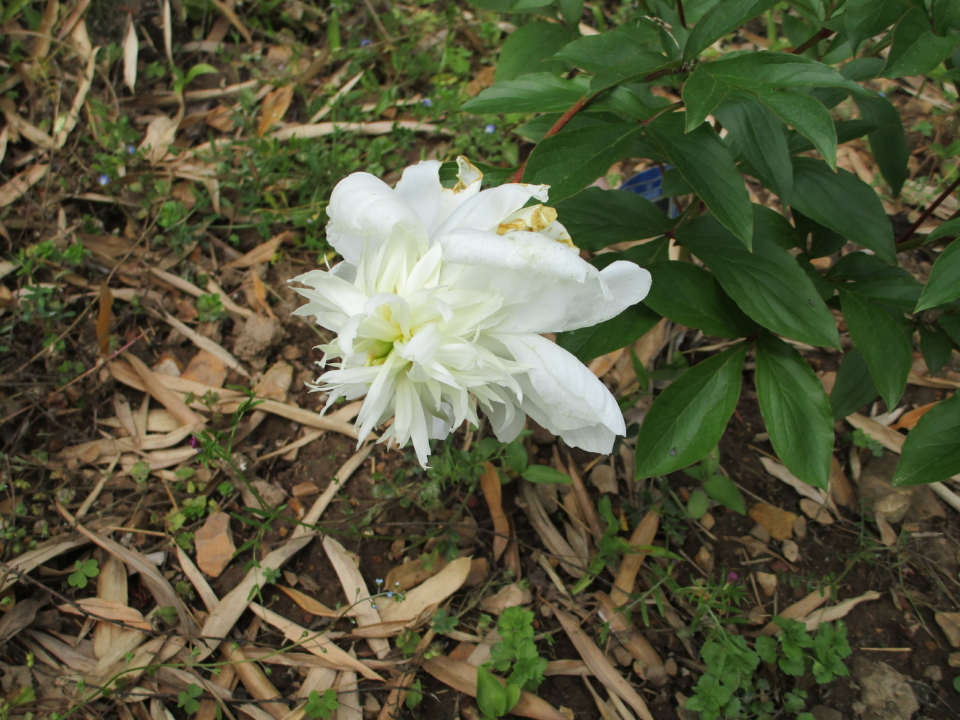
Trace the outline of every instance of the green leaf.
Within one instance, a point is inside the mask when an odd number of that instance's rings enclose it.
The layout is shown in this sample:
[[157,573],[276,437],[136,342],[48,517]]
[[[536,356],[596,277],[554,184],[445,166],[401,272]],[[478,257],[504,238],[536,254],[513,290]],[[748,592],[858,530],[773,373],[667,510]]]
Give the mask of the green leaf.
[[897,324],[886,311],[864,296],[847,290],[840,286],[841,305],[853,343],[862,353],[874,382],[889,411],[895,408],[905,387],[912,364],[912,345]]
[[584,96],[584,89],[580,84],[559,77],[551,73],[542,72],[523,75],[514,80],[498,82],[464,104],[462,110],[475,114],[498,113],[563,112]]
[[648,125],[647,131],[649,135],[721,223],[737,236],[748,249],[752,246],[753,220],[749,197],[741,175],[736,167],[728,150],[711,126],[702,124],[691,132],[685,134],[683,113],[672,113],[660,116]]
[[703,482],[703,489],[711,499],[742,515],[746,515],[746,507],[742,496],[735,482],[726,476],[719,474],[713,474]]
[[760,408],[773,446],[781,460],[794,475],[808,484],[826,489],[828,485],[834,436],[830,403],[818,378],[799,352],[783,341],[766,332],[761,334],[757,343],[755,380]]
[[629,23],[600,34],[582,37],[570,43],[557,53],[555,57],[570,62],[588,72],[597,73],[628,59],[638,52],[650,50],[650,46],[660,41],[656,28],[646,24],[640,25]]
[[640,125],[632,123],[604,123],[562,133],[546,138],[537,145],[529,156],[523,178],[526,183],[541,183],[550,185],[549,197],[552,204],[575,194],[607,172],[611,165],[625,156],[641,129]]
[[[516,705],[520,698],[522,690],[520,686],[512,684],[508,684],[505,689],[505,697],[506,701],[505,705],[507,713]],[[543,659],[542,662],[544,666],[547,664],[547,660]]]
[[584,362],[588,361],[631,344],[655,326],[662,317],[641,302],[628,308],[616,317],[588,328],[558,333],[556,337],[557,344]]
[[828,110],[818,101],[805,93],[789,90],[775,90],[759,94],[760,100],[768,107],[785,123],[810,140],[830,167],[836,170],[836,156],[837,136],[833,121]]
[[541,484],[560,484],[565,485],[571,483],[570,477],[549,466],[543,465],[529,465],[522,473],[522,477],[529,482]]
[[793,169],[783,124],[754,94],[736,90],[718,107],[714,110],[714,114],[728,131],[730,136],[736,143],[743,155],[755,170],[759,179],[779,196],[784,204],[789,204],[793,182]]
[[584,0],[559,0],[558,7],[565,23],[572,28],[577,28],[583,13]]
[[479,710],[486,718],[499,718],[507,712],[506,707],[507,702],[506,691],[499,679],[494,676],[486,669],[481,666],[477,668],[477,702]]
[[705,49],[725,35],[737,29],[750,20],[758,16],[776,4],[777,0],[721,0],[708,11],[704,15],[691,30],[683,49],[683,60],[688,61],[697,57]]
[[954,237],[960,235],[960,217],[943,223],[925,238],[925,245],[943,237],[949,236]]
[[564,64],[556,61],[544,62],[562,48],[578,36],[564,25],[539,21],[535,21],[523,25],[507,37],[502,47],[496,67],[494,79],[498,82],[513,80],[525,74],[564,69]]
[[937,319],[938,324],[948,335],[954,344],[960,346],[960,315],[943,313]]
[[725,98],[731,89],[730,85],[716,78],[707,70],[708,64],[699,64],[693,73],[684,83],[682,89],[682,97],[686,112],[686,131],[689,132],[701,124]]
[[669,259],[669,238],[663,237],[634,246],[622,252],[609,252],[596,255],[589,261],[593,266],[601,270],[618,260],[625,260],[636,263],[642,267],[646,267],[652,263]]
[[583,250],[595,251],[620,242],[648,239],[662,235],[672,229],[676,221],[671,219],[653,203],[635,193],[615,190],[605,190],[595,187],[589,187],[553,206],[558,212],[558,219],[566,228],[577,247]]
[[658,71],[679,64],[674,61],[670,61],[665,55],[646,49],[636,48],[631,54],[597,72],[590,82],[589,90],[590,94],[596,94],[614,86],[632,82],[641,81],[648,75]]
[[862,353],[856,347],[852,347],[844,355],[840,365],[830,397],[831,410],[834,420],[841,420],[855,412],[878,396],[879,394]]
[[960,298],[960,242],[954,241],[940,255],[935,262],[914,312],[918,313],[922,311],[942,304]]
[[921,350],[930,375],[937,375],[950,359],[953,348],[949,335],[940,327],[928,328],[921,324],[919,328]]
[[907,486],[941,481],[960,473],[960,394],[956,394],[949,399],[940,402],[923,415],[917,424],[908,434],[903,446],[901,456],[893,481],[893,486]]
[[718,79],[740,89],[761,93],[772,89],[837,87],[857,94],[870,94],[866,90],[830,66],[805,57],[786,53],[763,51],[752,53],[739,54],[709,63],[704,64],[704,69]]
[[896,253],[892,226],[875,191],[853,174],[843,169],[833,172],[824,162],[806,157],[794,157],[794,184],[792,204],[806,216],[857,243],[874,251],[877,256],[891,264],[896,264]]
[[699,520],[707,511],[709,507],[709,496],[702,490],[694,490],[691,494],[690,498],[687,504],[687,513],[688,517],[694,520]]
[[893,40],[883,74],[884,77],[894,78],[928,74],[950,55],[956,45],[956,39],[952,37],[939,37],[931,31],[930,24],[925,11],[919,8],[914,8],[907,13],[896,26],[893,35]]
[[860,111],[861,118],[877,125],[877,129],[867,135],[874,158],[884,178],[890,186],[893,195],[898,196],[909,174],[907,165],[910,154],[899,112],[890,101],[882,97],[857,97],[856,101]]
[[853,55],[857,52],[862,42],[879,34],[898,20],[904,13],[906,9],[901,0],[846,0],[844,16],[845,30]]
[[[483,174],[482,184],[484,188],[495,187],[509,181],[518,168],[504,168],[474,161],[473,165]],[[444,187],[453,187],[458,180],[459,165],[454,161],[449,161],[441,164],[439,172],[439,178]]]
[[761,325],[773,331],[815,346],[839,346],[839,339],[833,317],[812,283],[790,253],[764,235],[756,234],[754,252],[749,252],[711,216],[702,216],[676,231],[676,240],[705,262],[723,288],[746,314]]
[[667,474],[692,464],[706,456],[719,441],[739,398],[743,365],[746,355],[746,345],[742,343],[705,360],[687,371],[660,394],[648,412],[641,427],[636,449],[636,478],[640,479]]
[[712,274],[705,269],[687,262],[665,261],[647,266],[653,277],[652,288],[643,302],[656,312],[682,325],[703,330],[708,335],[729,338],[745,337],[758,329],[757,325],[747,317],[725,292]]

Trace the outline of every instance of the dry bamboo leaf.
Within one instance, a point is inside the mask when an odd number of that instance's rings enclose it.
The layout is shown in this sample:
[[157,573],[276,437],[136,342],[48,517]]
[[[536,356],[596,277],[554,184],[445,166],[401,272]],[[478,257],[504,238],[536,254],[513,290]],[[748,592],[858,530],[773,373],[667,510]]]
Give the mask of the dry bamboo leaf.
[[857,508],[857,500],[856,495],[848,479],[840,466],[839,462],[835,456],[831,456],[831,468],[829,490],[834,502],[851,510]]
[[51,34],[52,29],[59,15],[60,5],[58,0],[48,0],[40,23],[37,29],[37,35],[32,52],[33,57],[39,59],[47,57],[50,49],[52,39]]
[[760,458],[762,464],[768,473],[792,487],[801,495],[812,500],[821,505],[827,504],[831,504],[825,492],[808,484],[797,478],[784,466],[766,457]]
[[313,633],[279,615],[256,604],[251,602],[250,609],[263,620],[283,633],[289,641],[294,643],[317,656],[331,667],[341,670],[347,669],[358,672],[368,679],[385,682],[381,676],[358,660],[352,657],[329,639],[322,633]]
[[544,676],[570,676],[593,675],[586,664],[581,660],[557,660],[553,661],[549,661],[544,671]]
[[343,614],[329,608],[313,598],[297,590],[280,585],[274,586],[286,594],[302,609],[310,614],[322,617],[336,618]]
[[[336,720],[363,720],[363,714],[359,705],[360,694],[358,690],[356,673],[351,671],[341,671],[334,686],[338,694],[339,704],[336,715]],[[356,656],[352,649],[350,655]]]
[[499,560],[507,545],[510,535],[508,522],[502,506],[502,487],[498,471],[492,463],[484,462],[484,471],[480,479],[481,488],[489,508],[494,533],[493,544],[493,561]]
[[57,510],[68,522],[75,525],[76,530],[86,538],[121,560],[139,573],[143,582],[148,588],[160,607],[175,607],[179,618],[181,631],[188,636],[194,635],[199,629],[189,612],[171,585],[158,570],[156,566],[138,552],[127,548],[104,536],[89,530],[75,521],[75,518],[57,501]]
[[238,314],[246,318],[252,317],[255,313],[251,310],[240,306],[235,303],[214,280],[209,279],[207,285],[207,292],[218,295],[226,311]]
[[[630,593],[633,593],[636,577],[647,555],[643,552],[625,554],[611,590],[610,597],[614,604],[618,606],[628,602]],[[635,529],[629,541],[631,546],[651,546],[654,540],[659,527],[659,513],[655,510],[651,510],[644,517]]]
[[132,15],[130,14],[123,48],[124,56],[124,81],[131,92],[135,92],[135,85],[137,77],[137,65],[139,45],[134,23]]
[[451,132],[436,125],[418,121],[381,121],[366,123],[328,122],[309,125],[292,125],[275,132],[269,137],[282,141],[296,138],[309,139],[329,135],[335,132],[356,132],[369,135],[380,135],[392,133],[397,127],[417,132],[422,132],[440,136],[450,136]]
[[181,547],[175,543],[180,568],[193,585],[198,595],[203,602],[209,613],[212,612],[219,602],[218,598],[200,571]]
[[[351,609],[349,613],[360,626],[379,625],[382,621],[376,605],[370,598],[370,593],[358,569],[341,544],[328,535],[323,540],[323,546],[337,574],[345,593],[348,605]],[[390,652],[389,642],[381,638],[369,638],[369,645],[379,659],[384,659]]]
[[[126,607],[128,597],[128,591],[126,570],[122,562],[110,554],[102,564],[97,581],[97,598]],[[97,658],[103,657],[123,632],[121,628],[109,623],[103,622],[97,624],[94,633],[94,653]],[[135,610],[131,610],[139,617],[139,622],[143,621],[142,614]],[[109,616],[102,612],[97,614],[104,617]],[[150,630],[149,624],[143,629]],[[84,600],[77,603],[82,605]]]
[[[58,607],[63,612],[80,615],[88,614],[102,620],[102,624],[116,629],[117,625],[109,625],[110,621],[119,622],[149,631],[153,629],[140,612],[121,603],[99,598],[86,598],[77,600],[74,605],[65,604]],[[102,581],[98,578],[98,583]]]
[[98,342],[98,350],[100,358],[107,358],[110,354],[110,329],[112,317],[112,313],[113,297],[107,284],[105,282],[100,284],[99,295],[99,300],[98,317],[96,327],[96,335]]
[[[2,162],[5,156],[9,138],[9,125],[5,125],[0,131],[0,162]],[[10,261],[3,261],[7,263]]]
[[0,593],[17,583],[20,574],[28,573],[37,567],[59,556],[89,544],[89,540],[74,535],[71,537],[60,539],[47,545],[33,549],[24,553],[5,564],[4,575],[0,584]]
[[282,243],[294,237],[293,231],[285,231],[275,236],[254,248],[242,256],[224,265],[224,267],[242,269],[249,268],[255,265],[269,262]]
[[[140,441],[140,435],[129,403],[126,398],[115,392],[113,399],[113,406],[117,416],[118,426],[123,428],[129,435],[135,446],[139,447]],[[178,426],[175,424],[172,430],[176,430]],[[172,417],[167,413],[167,417]]]
[[891,430],[905,429],[909,430],[914,428],[920,419],[935,406],[940,403],[939,401],[923,405],[903,414],[900,418],[898,422],[890,427]]
[[560,534],[549,519],[532,485],[525,481],[521,481],[521,491],[525,504],[524,508],[532,525],[549,551],[559,559],[561,565],[568,574],[577,579],[583,576],[585,569],[582,565],[575,564],[576,554],[567,542]]
[[420,615],[425,609],[439,604],[459,590],[465,582],[470,571],[471,557],[463,557],[451,562],[439,573],[407,593],[404,602],[398,602],[391,598],[382,598],[379,604],[379,615],[385,621],[412,620]]
[[139,358],[129,353],[124,353],[124,358],[140,377],[146,391],[166,408],[182,425],[189,425],[198,426],[204,424],[203,419],[186,406],[182,399],[164,385],[158,374],[150,370]]
[[[799,601],[789,606],[778,614],[782,617],[789,619],[799,619],[807,616],[830,599],[829,593],[825,590],[815,590]],[[761,631],[761,635],[770,636],[778,634],[780,630],[771,620]]]
[[357,83],[362,78],[366,71],[361,70],[338,90],[322,108],[309,119],[308,124],[313,124],[318,122],[329,113],[335,103],[344,95],[352,90]]
[[267,93],[261,104],[257,135],[262,137],[278,122],[282,120],[288,109],[293,97],[294,85],[290,84]]
[[[601,699],[587,679],[584,676],[583,681],[593,699],[602,719],[603,720],[623,720],[615,710],[605,701]],[[613,694],[610,694],[610,698],[617,697]]]
[[90,50],[84,72],[80,79],[75,97],[68,113],[65,117],[58,119],[57,126],[59,126],[54,137],[54,142],[57,148],[62,148],[79,120],[81,111],[83,107],[88,93],[91,87],[96,68],[96,57],[99,47]]
[[42,647],[74,671],[82,673],[89,673],[96,667],[96,660],[70,645],[57,638],[35,630],[27,630],[26,633]]
[[585,633],[578,623],[564,611],[551,605],[552,609],[564,630],[588,667],[609,691],[618,695],[635,710],[642,720],[654,720],[643,698],[639,696],[629,683],[620,675],[590,637]]
[[264,310],[270,318],[278,319],[267,301],[266,292],[266,288],[256,271],[250,273],[254,295],[260,308]]
[[262,703],[260,707],[265,710],[277,720],[282,720],[290,712],[289,708],[284,702],[275,702],[282,699],[280,693],[267,677],[263,670],[255,662],[249,662],[247,657],[239,648],[228,642],[224,642],[221,646],[221,652],[251,696]]
[[880,599],[882,596],[880,592],[870,590],[858,597],[846,600],[833,607],[814,612],[801,620],[806,626],[808,632],[815,631],[821,623],[834,621],[843,618],[860,603]]
[[[212,391],[220,396],[222,404],[236,401],[240,398],[245,397],[241,392],[235,390],[209,387],[186,379],[159,373],[154,376],[164,387],[182,394],[192,393],[199,398]],[[146,392],[146,387],[142,379],[127,363],[120,361],[107,362],[108,369],[117,381],[142,392]],[[199,400],[194,402],[194,407],[205,407]]]
[[35,184],[45,177],[50,168],[50,164],[37,164],[22,172],[0,187],[0,208],[10,205],[21,197]]
[[[258,410],[277,415],[311,427],[337,432],[348,437],[356,439],[357,435],[356,430],[352,424],[329,417],[321,416],[318,412],[306,410],[295,406],[277,402],[272,400],[266,400],[257,406]],[[228,411],[230,404],[219,409],[223,411]]]
[[[604,536],[604,527],[594,504],[572,459],[568,457],[567,473],[571,479],[574,492],[581,512],[598,548]],[[556,469],[563,471],[563,467],[561,466]],[[556,452],[556,444],[553,448]]]
[[662,666],[663,662],[658,653],[644,636],[625,618],[623,613],[618,611],[615,602],[605,593],[598,591],[595,595],[600,604],[599,614],[602,619],[610,624],[610,628],[620,642],[629,653],[645,667],[655,667]]
[[382,706],[379,714],[377,720],[395,720],[403,705],[407,695],[407,691],[416,676],[416,672],[406,672],[393,680],[393,686],[386,700]]
[[250,377],[249,374],[237,359],[219,344],[195,331],[168,313],[164,312],[163,319],[191,341],[197,347],[217,356],[230,368],[235,370],[245,377]]
[[145,152],[147,159],[154,164],[159,163],[167,154],[169,146],[174,142],[177,130],[182,119],[183,107],[173,119],[163,114],[154,118],[148,125],[139,149]]
[[134,650],[127,650],[114,662],[108,667],[102,667],[102,660],[86,679],[89,684],[101,686],[107,682],[118,682],[122,684],[131,684],[151,666],[162,664],[181,651],[186,646],[186,640],[182,637],[172,637],[158,637],[149,640]]
[[[224,665],[216,675],[213,675],[207,685],[221,688],[225,690],[229,691],[233,685],[236,678],[236,674],[232,666]],[[214,720],[217,716],[217,708],[222,706],[215,700],[209,699],[205,699],[200,701],[200,707],[194,720]]]
[[92,462],[99,458],[109,457],[124,452],[132,452],[162,450],[174,447],[196,430],[199,425],[188,425],[179,427],[174,431],[162,434],[150,434],[140,438],[136,437],[115,439],[110,438],[84,443],[66,448],[58,453],[57,457],[65,459],[80,459],[88,462]]
[[[443,656],[423,661],[422,667],[436,679],[461,693],[476,698],[476,688],[477,668],[473,665]],[[569,720],[566,716],[541,698],[526,691],[521,691],[520,698],[509,714],[540,720]]]
[[247,43],[253,43],[252,35],[234,11],[231,6],[222,0],[210,0],[238,31]]
[[[253,720],[274,720],[273,716],[263,710],[261,710],[259,706],[249,703],[245,703],[237,708],[239,711]],[[216,0],[211,0],[211,2],[216,2]],[[171,718],[166,720],[173,720]]]

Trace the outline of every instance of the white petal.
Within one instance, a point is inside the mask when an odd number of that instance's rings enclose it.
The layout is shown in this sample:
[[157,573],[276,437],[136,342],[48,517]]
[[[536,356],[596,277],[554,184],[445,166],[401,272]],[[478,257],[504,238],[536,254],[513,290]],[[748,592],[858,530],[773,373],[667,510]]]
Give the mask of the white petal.
[[455,263],[482,268],[496,279],[496,270],[515,270],[558,278],[583,281],[592,267],[580,258],[577,252],[571,248],[537,233],[529,232],[511,232],[501,236],[493,232],[478,231],[470,228],[458,228],[443,235],[440,239],[444,260],[448,263]]
[[616,401],[604,385],[576,358],[549,340],[536,335],[502,335],[495,336],[513,355],[516,360],[530,368],[526,374],[517,377],[525,394],[520,407],[534,420],[570,444],[592,452],[610,453],[616,435],[625,435],[624,420]]
[[379,179],[367,173],[354,173],[343,180],[334,188],[327,210],[330,221],[327,227],[328,240],[347,262],[357,265],[365,248],[377,249],[383,242],[403,237],[414,239],[425,247],[428,236],[423,222],[417,212],[392,189]]
[[423,222],[428,234],[432,234],[462,203],[479,193],[482,175],[462,157],[457,159],[461,167],[460,174],[461,182],[456,189],[443,188],[439,179],[440,161],[425,161],[407,168],[396,187],[397,194],[418,213]]
[[495,232],[500,222],[512,213],[523,207],[530,198],[536,198],[542,202],[546,202],[548,185],[505,184],[476,194],[461,205],[457,209],[432,235],[432,239],[439,239],[452,230],[462,227],[466,227],[479,230]]

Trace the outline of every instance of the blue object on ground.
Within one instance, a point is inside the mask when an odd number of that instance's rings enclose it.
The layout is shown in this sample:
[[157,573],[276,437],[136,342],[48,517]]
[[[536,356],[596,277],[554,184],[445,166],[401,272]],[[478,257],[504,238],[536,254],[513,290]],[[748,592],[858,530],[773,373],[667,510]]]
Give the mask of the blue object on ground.
[[[663,179],[663,172],[660,167],[654,166],[635,175],[623,182],[619,189],[637,194],[658,205],[671,218],[678,217],[678,210],[672,198],[664,197],[662,193]],[[670,166],[664,166],[665,170],[674,169]]]

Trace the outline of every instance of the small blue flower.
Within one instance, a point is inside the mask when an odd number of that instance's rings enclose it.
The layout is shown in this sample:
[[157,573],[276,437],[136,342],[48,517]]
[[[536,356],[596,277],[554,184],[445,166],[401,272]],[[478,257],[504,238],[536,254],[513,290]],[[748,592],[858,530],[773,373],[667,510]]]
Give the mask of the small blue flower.
[[378,606],[375,604],[371,604],[372,609],[376,610]]
[[372,44],[371,40],[367,38],[361,39],[360,46],[361,47],[365,47]]
[[433,103],[432,99],[428,97],[429,98],[425,98],[421,101],[423,106],[429,108],[433,107]]
[[136,147],[132,144],[127,144],[126,146],[126,150],[128,154],[135,154],[136,151]]
[[381,579],[376,579],[375,582],[378,586],[383,584],[385,580]]
[[388,598],[392,598],[394,596],[394,592],[393,591],[389,591],[385,594]]
[[484,132],[488,134],[491,134],[495,132],[497,127],[495,124],[489,124],[484,127]]
[[106,174],[100,174],[97,179],[98,183],[102,186],[108,185],[110,181],[110,177]]

